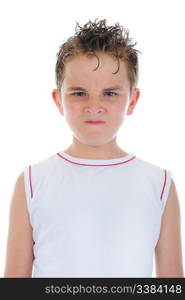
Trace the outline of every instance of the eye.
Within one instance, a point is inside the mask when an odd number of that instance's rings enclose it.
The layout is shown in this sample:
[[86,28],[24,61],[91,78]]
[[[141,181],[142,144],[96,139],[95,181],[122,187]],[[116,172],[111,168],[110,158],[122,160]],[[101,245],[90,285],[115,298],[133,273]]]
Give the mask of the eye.
[[[75,96],[81,96],[81,93],[82,94],[86,94],[83,92],[76,92],[71,94]],[[79,94],[80,94],[80,95],[79,95]]]
[[110,91],[106,92],[106,93],[110,95],[108,96],[111,96],[110,93],[115,94],[112,96],[116,96],[117,94],[117,93]]

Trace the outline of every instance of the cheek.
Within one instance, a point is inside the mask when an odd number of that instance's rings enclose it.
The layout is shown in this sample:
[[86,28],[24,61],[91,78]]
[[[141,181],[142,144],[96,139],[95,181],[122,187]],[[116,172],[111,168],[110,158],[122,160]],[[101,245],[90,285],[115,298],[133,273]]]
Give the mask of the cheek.
[[68,123],[69,124],[77,126],[75,127],[81,126],[81,124],[83,120],[83,115],[81,110],[79,106],[78,107],[74,105],[72,106],[68,105],[68,107],[66,107],[66,119]]
[[79,106],[75,105],[72,103],[66,101],[64,104],[64,109],[65,115],[69,118],[74,118],[79,115],[79,110],[80,112]]
[[116,105],[118,106],[113,106],[110,111],[111,114],[114,119],[118,121],[119,120],[123,118],[124,117],[126,108],[124,104],[120,103],[122,104]]

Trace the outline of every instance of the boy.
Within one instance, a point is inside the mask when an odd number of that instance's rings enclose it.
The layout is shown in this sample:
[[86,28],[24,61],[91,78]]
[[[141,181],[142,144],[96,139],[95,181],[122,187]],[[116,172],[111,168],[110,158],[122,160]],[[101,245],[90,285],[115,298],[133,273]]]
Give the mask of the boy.
[[7,246],[7,257],[5,271],[5,277],[32,277],[32,266],[34,271],[33,277],[152,277],[153,263],[153,255],[155,250],[156,277],[184,277],[183,271],[180,226],[180,209],[176,188],[170,172],[143,160],[121,149],[116,143],[116,135],[126,116],[132,114],[139,98],[140,92],[137,87],[138,73],[138,62],[137,53],[127,32],[118,24],[107,26],[106,20],[90,21],[82,27],[77,26],[75,35],[66,41],[59,49],[56,67],[56,81],[57,89],[52,90],[52,96],[60,112],[65,118],[73,133],[73,140],[71,145],[66,149],[38,163],[27,166],[17,179],[11,203],[9,231]]

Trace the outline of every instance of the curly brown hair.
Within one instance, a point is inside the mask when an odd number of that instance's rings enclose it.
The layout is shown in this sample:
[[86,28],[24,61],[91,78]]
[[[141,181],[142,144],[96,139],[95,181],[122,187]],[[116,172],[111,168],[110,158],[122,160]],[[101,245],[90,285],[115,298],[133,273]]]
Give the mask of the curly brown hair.
[[65,63],[71,58],[79,54],[95,55],[98,60],[98,66],[94,70],[94,71],[98,68],[99,64],[99,59],[95,52],[96,51],[100,51],[105,52],[117,58],[118,64],[118,70],[111,74],[116,74],[119,70],[120,65],[119,63],[119,59],[126,62],[128,72],[128,76],[130,83],[130,91],[132,88],[137,86],[138,78],[138,52],[141,53],[141,52],[133,48],[137,44],[132,42],[131,44],[132,40],[129,36],[129,31],[124,28],[118,23],[116,23],[112,26],[108,26],[106,23],[106,19],[101,20],[97,22],[96,18],[94,22],[90,21],[82,27],[76,22],[75,32],[74,36],[68,38],[66,42],[61,45],[57,54],[57,60],[55,70],[55,78],[58,91],[60,95],[60,91],[64,77]]

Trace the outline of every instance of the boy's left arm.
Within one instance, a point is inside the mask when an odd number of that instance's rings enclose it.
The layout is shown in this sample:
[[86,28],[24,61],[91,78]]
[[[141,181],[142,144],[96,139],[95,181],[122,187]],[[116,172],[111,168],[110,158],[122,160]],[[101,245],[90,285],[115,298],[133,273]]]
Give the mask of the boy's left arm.
[[183,263],[182,249],[181,240],[181,227],[180,210],[180,206],[176,188],[172,178],[169,194],[164,211],[162,218],[160,235],[157,244],[155,248],[155,259],[156,273],[156,277],[173,277],[184,278]]

